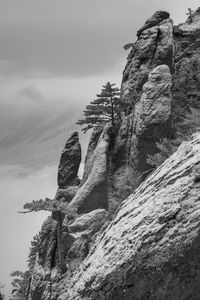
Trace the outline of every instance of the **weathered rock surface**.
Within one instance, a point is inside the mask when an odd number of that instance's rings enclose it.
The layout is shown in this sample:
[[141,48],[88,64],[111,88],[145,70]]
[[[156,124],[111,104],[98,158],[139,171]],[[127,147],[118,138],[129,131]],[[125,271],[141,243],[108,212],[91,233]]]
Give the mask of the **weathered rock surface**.
[[79,181],[77,174],[79,169],[79,167],[81,160],[81,147],[79,142],[78,133],[79,132],[74,132],[71,136],[67,141],[61,155],[58,171],[58,184],[59,188],[65,188],[72,185],[76,185],[80,182]]
[[93,165],[93,158],[94,152],[97,146],[99,138],[102,132],[103,128],[101,127],[97,127],[95,128],[94,128],[93,132],[92,132],[88,147],[87,154],[85,159],[84,170],[82,182],[84,184],[88,177],[91,172]]
[[81,235],[86,234],[89,236],[90,236],[99,231],[101,227],[105,224],[108,219],[108,211],[107,211],[104,209],[97,209],[99,210],[94,210],[91,212],[87,214],[81,216],[76,219],[74,223],[72,223],[69,227],[69,232],[72,234]]
[[[109,209],[110,213],[112,214],[118,206],[121,201],[124,200],[123,194],[127,184],[126,181],[127,176],[133,181],[129,183],[129,194],[140,184],[149,168],[147,161],[147,156],[157,152],[156,143],[159,139],[171,136],[171,122],[170,118],[171,114],[171,108],[172,96],[171,91],[172,81],[172,77],[168,66],[164,65],[160,65],[152,70],[148,76],[148,80],[143,87],[143,92],[139,100],[135,105],[133,114],[129,116],[125,117],[115,138],[114,143],[114,149],[112,157],[112,174],[110,186]],[[128,196],[128,189],[124,196]],[[121,180],[123,184],[119,184]]]
[[149,28],[153,27],[157,25],[164,20],[169,18],[170,16],[170,14],[168,12],[164,11],[159,11],[155,12],[153,16],[148,19],[142,27],[142,28],[138,30],[137,35],[138,36],[140,36],[143,31]]
[[157,12],[155,16],[160,15],[160,17],[153,17],[154,22],[147,22],[152,25],[144,25],[143,29],[142,29],[138,39],[128,57],[128,61],[123,74],[122,83],[122,96],[123,100],[133,107],[135,103],[139,100],[142,90],[143,85],[147,82],[148,76],[152,69],[159,65],[165,64],[169,67],[171,72],[173,71],[174,57],[173,28],[172,22],[167,12]]
[[143,87],[143,93],[140,100],[135,107],[135,118],[136,126],[135,131],[136,135],[140,135],[149,127],[153,125],[161,125],[167,122],[171,114],[171,104],[172,98],[171,89],[172,83],[170,71],[167,65],[160,65],[151,71],[149,75],[147,83]]
[[183,143],[175,154],[171,157],[161,166],[126,200],[122,204],[115,218],[101,236],[84,262],[78,274],[71,280],[71,284],[66,289],[67,293],[60,296],[58,300],[93,299],[164,299],[198,299],[200,292],[199,282],[200,278],[200,236],[199,232],[200,222],[200,134],[191,142]]
[[77,213],[77,214],[86,213],[99,208],[106,209],[108,208],[108,184],[107,180],[108,170],[108,154],[111,135],[112,126],[108,125],[104,129],[99,139],[93,155],[91,159],[93,159],[91,163],[92,167],[91,171],[86,181],[82,186],[73,199],[70,203],[70,209]]
[[[65,237],[68,249],[67,254],[67,258],[71,273],[79,268],[81,263],[85,258],[88,254],[91,248],[95,241],[96,237],[96,233],[98,233],[103,226],[107,223],[108,219],[108,212],[103,209],[99,209],[83,215],[77,218],[69,227],[69,234]],[[68,242],[71,241],[71,244]]]

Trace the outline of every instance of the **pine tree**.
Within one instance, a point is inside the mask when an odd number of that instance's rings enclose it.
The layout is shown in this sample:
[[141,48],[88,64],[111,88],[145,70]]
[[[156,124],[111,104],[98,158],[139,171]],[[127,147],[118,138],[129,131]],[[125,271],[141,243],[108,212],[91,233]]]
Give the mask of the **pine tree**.
[[188,17],[189,22],[192,23],[193,19],[193,15],[194,11],[190,8],[188,8],[188,12],[186,14]]
[[23,272],[19,271],[15,271],[11,273],[10,276],[13,277],[12,283],[13,289],[12,294],[12,298],[9,299],[11,300],[27,300],[28,298],[28,291],[30,284],[31,277],[31,273],[28,271]]
[[87,105],[84,111],[84,119],[78,120],[77,124],[82,126],[83,125],[87,125],[82,130],[85,134],[89,129],[106,123],[110,123],[114,126],[116,121],[120,119],[120,112],[122,105],[122,103],[120,99],[120,91],[118,87],[115,87],[116,84],[111,84],[110,82],[106,82],[108,83],[102,87],[101,92],[100,94],[97,94],[97,99],[91,101],[89,105]]

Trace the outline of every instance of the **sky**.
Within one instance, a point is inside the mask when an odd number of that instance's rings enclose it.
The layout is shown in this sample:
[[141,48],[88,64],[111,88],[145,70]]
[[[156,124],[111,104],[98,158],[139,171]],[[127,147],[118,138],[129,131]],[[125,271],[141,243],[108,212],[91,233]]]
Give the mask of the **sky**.
[[[41,107],[56,106],[61,105],[66,108],[71,104],[81,107],[94,98],[101,88],[107,81],[116,82],[119,87],[126,60],[127,54],[123,48],[125,44],[136,41],[136,32],[156,10],[168,10],[175,24],[185,22],[187,8],[195,9],[200,5],[199,0],[139,0],[4,0],[0,0],[0,107],[1,115],[5,115],[5,121],[14,119],[16,113],[26,114],[30,111],[39,111]],[[2,245],[0,251],[0,282],[6,284],[5,290],[8,294],[8,281],[9,273],[15,269],[26,269],[26,257],[31,239],[38,231],[44,218],[43,215],[29,217],[16,215],[18,208],[27,201],[38,197],[47,196],[51,197],[56,189],[56,165],[47,166],[22,176],[18,174],[24,173],[22,168],[16,161],[16,166],[0,165],[0,185],[1,195],[0,218],[1,226],[0,233]],[[8,129],[12,131],[13,125]]]
[[169,11],[175,23],[183,22],[188,7],[197,8],[200,1],[178,0],[147,0],[136,1],[132,0],[46,0],[0,0],[0,38],[1,42],[0,53],[0,104],[4,101],[8,103],[13,100],[12,106],[18,102],[20,97],[26,98],[28,102],[34,101],[39,102],[46,99],[57,102],[59,98],[66,102],[87,102],[89,97],[93,97],[104,82],[109,80],[120,84],[121,75],[126,59],[126,53],[123,49],[123,44],[136,41],[136,30],[143,25],[144,21],[156,11],[161,9]]

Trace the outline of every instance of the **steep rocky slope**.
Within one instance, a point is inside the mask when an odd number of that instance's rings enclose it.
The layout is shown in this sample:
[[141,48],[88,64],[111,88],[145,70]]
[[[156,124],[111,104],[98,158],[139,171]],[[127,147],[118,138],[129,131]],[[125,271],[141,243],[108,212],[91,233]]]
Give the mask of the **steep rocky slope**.
[[43,228],[43,235],[30,286],[29,300],[110,299],[197,299],[200,293],[198,285],[199,276],[198,207],[200,148],[200,135],[191,142],[182,145],[177,152],[151,175],[152,167],[148,162],[148,156],[158,153],[157,142],[164,138],[171,140],[188,138],[200,125],[199,111],[200,92],[199,73],[200,45],[198,41],[200,32],[200,9],[197,9],[184,25],[174,26],[168,12],[158,11],[137,32],[138,39],[132,46],[123,75],[121,90],[125,109],[121,113],[121,122],[114,127],[110,125],[95,129],[91,136],[85,161],[83,179],[79,182],[77,174],[80,163],[81,151],[77,133],[72,134],[66,144],[61,157],[58,173],[58,188],[55,199],[63,202],[65,209],[63,216],[62,240],[66,271],[62,274],[58,262],[58,247],[55,233],[58,226],[53,214]]
[[172,156],[160,167],[131,195],[121,204],[114,219],[103,233],[97,240],[89,255],[85,260],[78,273],[71,281],[70,286],[67,286],[67,293],[61,296],[58,300],[73,299],[149,299],[198,299],[200,294],[199,282],[200,278],[200,232],[199,228],[200,224],[200,146],[200,133],[190,142],[186,142],[182,144],[176,153]]

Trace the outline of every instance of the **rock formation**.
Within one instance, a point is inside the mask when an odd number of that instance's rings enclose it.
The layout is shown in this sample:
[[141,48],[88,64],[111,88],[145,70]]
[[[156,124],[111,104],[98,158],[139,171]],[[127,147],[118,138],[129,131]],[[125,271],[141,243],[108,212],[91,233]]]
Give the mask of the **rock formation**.
[[200,294],[199,279],[200,259],[200,238],[199,231],[200,221],[199,217],[200,211],[200,134],[191,142],[183,143],[175,154],[171,157],[159,168],[127,199],[123,202],[113,220],[98,240],[81,267],[79,273],[72,278],[70,284],[67,288],[67,293],[58,298],[59,300],[98,299],[127,299],[198,299]]
[[51,217],[46,226],[32,277],[29,300],[107,299],[111,300],[148,299],[198,299],[200,294],[199,283],[199,223],[198,219],[200,179],[200,135],[196,136],[192,141],[182,144],[177,152],[151,174],[152,166],[148,164],[147,157],[158,153],[157,142],[164,138],[171,140],[187,138],[200,127],[200,47],[200,8],[183,24],[174,27],[168,12],[159,11],[146,21],[137,34],[138,40],[132,46],[122,78],[121,95],[125,109],[121,113],[121,122],[114,126],[108,125],[94,130],[91,136],[85,161],[84,174],[81,182],[77,177],[81,156],[80,145],[77,132],[69,138],[61,155],[58,173],[58,188],[55,199],[63,202],[66,207],[63,217],[62,240],[66,270],[64,274],[59,273],[55,222]]
[[107,181],[108,167],[108,152],[109,148],[111,131],[112,127],[109,125],[104,127],[104,129],[99,139],[96,147],[93,153],[90,163],[92,167],[89,174],[87,179],[71,202],[69,207],[74,210],[77,214],[86,213],[99,208],[103,208],[108,209],[108,185]]
[[77,176],[78,171],[81,160],[81,148],[78,137],[78,132],[74,132],[71,136],[67,141],[61,155],[58,171],[58,184],[59,188],[65,188],[72,185],[76,185],[80,182]]

